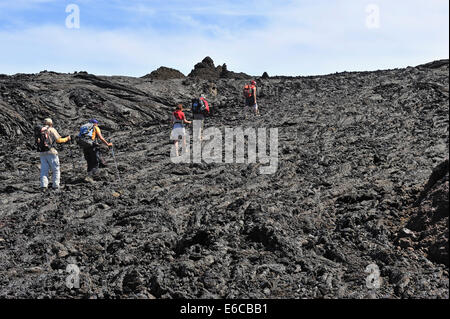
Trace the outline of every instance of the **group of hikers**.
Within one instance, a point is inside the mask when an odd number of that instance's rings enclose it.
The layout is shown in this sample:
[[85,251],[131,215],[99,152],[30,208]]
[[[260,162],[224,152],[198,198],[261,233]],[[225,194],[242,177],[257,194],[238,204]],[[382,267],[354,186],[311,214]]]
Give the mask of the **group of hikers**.
[[[66,137],[62,138],[53,125],[52,119],[46,118],[42,126],[35,127],[35,143],[40,154],[41,169],[40,172],[40,187],[44,190],[48,189],[49,182],[48,178],[50,169],[52,172],[52,187],[55,191],[60,189],[60,165],[58,153],[55,147],[58,144],[66,143],[72,141],[72,137],[70,135]],[[106,141],[102,135],[96,119],[92,119],[80,128],[80,133],[76,137],[77,142],[82,148],[87,165],[88,178],[96,173],[99,168],[108,166],[101,155],[98,139],[110,148],[114,145]]]
[[[53,126],[53,121],[49,118],[45,118],[42,126],[36,126],[34,132],[35,144],[40,155],[41,168],[40,175],[40,187],[44,190],[48,189],[49,183],[49,172],[52,171],[52,188],[58,191],[60,188],[60,165],[56,144],[61,144],[69,142],[73,140],[70,135],[63,138]],[[108,147],[114,146],[102,136],[97,119],[91,119],[89,122],[81,126],[79,134],[75,138],[82,149],[87,165],[88,180],[92,181],[92,176],[95,176],[99,168],[108,167],[101,154],[99,140]],[[186,149],[186,134],[185,125],[193,123],[187,120],[183,110],[183,104],[178,104],[175,111],[173,112],[171,121],[172,125],[171,139],[173,140],[176,152],[176,156],[179,156],[179,138],[182,137],[183,149]],[[204,125],[205,118],[210,112],[210,106],[203,94],[198,98],[192,99],[191,109],[194,121],[198,121],[199,125],[195,125],[193,134],[195,139],[202,140],[202,132]],[[256,82],[252,81],[245,85],[243,90],[243,94],[245,101],[244,109],[245,117],[247,117],[248,108],[252,108],[256,116],[259,115],[258,105],[256,99]]]
[[[179,156],[179,137],[181,137],[183,149],[186,149],[186,137],[185,124],[191,124],[192,122],[187,120],[183,110],[183,104],[178,104],[175,111],[172,114],[172,129],[171,138],[174,142],[176,156]],[[193,121],[198,121],[200,125],[194,125],[194,130],[193,135],[194,139],[203,140],[202,133],[204,125],[205,116],[210,113],[209,104],[202,94],[200,97],[192,100],[191,108],[193,116]],[[256,81],[252,80],[251,82],[245,85],[243,89],[244,105],[244,115],[246,119],[250,107],[252,109],[255,115],[259,115],[259,111],[256,96]]]

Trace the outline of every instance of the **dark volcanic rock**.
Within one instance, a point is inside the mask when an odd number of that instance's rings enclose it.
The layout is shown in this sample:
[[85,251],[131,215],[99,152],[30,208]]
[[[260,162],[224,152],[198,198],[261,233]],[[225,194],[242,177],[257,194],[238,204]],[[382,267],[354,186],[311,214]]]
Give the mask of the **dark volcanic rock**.
[[185,75],[179,71],[175,69],[169,68],[163,66],[152,72],[151,73],[144,76],[141,78],[148,78],[154,80],[163,80],[176,79],[180,79],[185,78]]
[[425,68],[436,69],[447,66],[448,68],[449,60],[447,59],[443,59],[441,60],[433,61],[428,63],[417,66],[419,68]]
[[221,67],[216,68],[213,61],[210,57],[205,57],[203,60],[195,65],[193,70],[189,73],[188,77],[207,79],[218,79],[220,76],[222,69]]
[[[308,77],[271,77],[258,82],[260,116],[244,119],[241,92],[245,80],[230,77],[226,64],[215,68],[212,60],[207,59],[194,70],[198,76],[160,81],[120,76],[106,77],[86,73],[66,74],[47,72],[0,77],[0,298],[367,298],[448,298],[448,195],[449,107],[448,63],[435,63],[432,67],[419,67],[371,72],[350,72]],[[260,175],[261,163],[205,163],[175,164],[170,161],[170,115],[176,103],[185,103],[205,92],[215,112],[206,119],[206,127],[215,127],[223,132],[228,127],[259,128],[278,128],[278,170],[272,175]],[[33,150],[32,127],[47,116],[51,116],[60,134],[76,134],[81,124],[91,117],[98,117],[103,135],[114,144],[116,163],[109,150],[102,150],[108,165],[92,182],[86,181],[86,164],[77,145],[59,145],[62,189],[60,193],[39,191],[39,154]],[[80,289],[66,287],[67,267],[74,263],[80,270]],[[367,265],[379,267],[381,288],[369,290]],[[188,108],[187,119],[193,119]]]
[[414,204],[411,210],[411,218],[400,234],[398,241],[409,243],[407,247],[413,247],[424,250],[428,258],[433,261],[449,266],[449,166],[448,159],[435,168],[433,172],[418,199]]
[[228,70],[226,64],[219,66],[215,67],[213,60],[209,57],[205,57],[201,62],[196,64],[193,70],[189,73],[188,77],[205,79],[210,80],[216,80],[220,78],[229,79],[248,79],[252,77],[244,73],[236,73]]

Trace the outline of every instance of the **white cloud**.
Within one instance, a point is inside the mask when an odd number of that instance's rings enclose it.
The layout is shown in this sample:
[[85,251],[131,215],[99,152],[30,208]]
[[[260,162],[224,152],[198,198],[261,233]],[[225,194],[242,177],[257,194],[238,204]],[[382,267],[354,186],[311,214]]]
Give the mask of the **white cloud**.
[[[192,18],[191,12],[207,11],[212,5],[205,7],[198,2],[191,3],[191,9],[184,14],[179,10],[170,11],[170,3],[165,7],[176,20],[189,28],[187,32],[182,29],[163,33],[157,28],[117,28],[110,30],[88,27],[82,24],[80,30],[69,30],[63,26],[47,25],[12,31],[0,31],[0,41],[6,48],[0,52],[0,73],[35,72],[45,69],[66,72],[84,70],[97,74],[142,76],[162,65],[177,68],[187,75],[195,64],[209,54],[217,64],[227,63],[229,69],[260,76],[265,70],[271,75],[300,75],[321,74],[347,70],[370,70],[420,64],[439,58],[448,58],[448,2],[433,0],[429,4],[416,0],[391,2],[380,0],[376,1],[343,1],[332,4],[326,2],[282,1],[287,5],[277,5],[269,1],[261,1],[252,13],[265,18],[266,23],[259,27],[248,25],[243,31],[227,27],[226,23],[202,22]],[[370,30],[365,27],[365,5],[376,2],[380,7],[381,29]],[[235,4],[220,2],[215,7],[215,14],[238,16],[242,13],[242,8]],[[150,16],[156,14],[153,8],[141,2],[127,9],[136,13]],[[124,5],[119,1],[116,5]]]

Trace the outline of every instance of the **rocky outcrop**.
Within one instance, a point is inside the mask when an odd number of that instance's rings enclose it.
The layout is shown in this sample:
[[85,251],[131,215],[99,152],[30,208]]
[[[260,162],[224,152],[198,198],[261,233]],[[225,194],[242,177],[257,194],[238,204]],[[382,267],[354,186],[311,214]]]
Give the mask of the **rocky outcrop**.
[[175,69],[162,66],[156,70],[142,77],[142,78],[146,78],[154,80],[163,80],[176,79],[180,79],[185,78],[185,75],[179,71]]
[[244,73],[239,73],[233,72],[228,70],[226,64],[219,66],[215,67],[213,60],[209,57],[205,57],[201,62],[196,64],[193,70],[189,73],[188,77],[204,79],[211,80],[216,80],[220,78],[229,79],[248,79],[252,77]]
[[200,62],[195,65],[193,70],[189,73],[188,77],[197,78],[207,79],[209,80],[214,79],[218,79],[220,76],[222,70],[221,67],[215,67],[213,61],[210,57],[206,57]]

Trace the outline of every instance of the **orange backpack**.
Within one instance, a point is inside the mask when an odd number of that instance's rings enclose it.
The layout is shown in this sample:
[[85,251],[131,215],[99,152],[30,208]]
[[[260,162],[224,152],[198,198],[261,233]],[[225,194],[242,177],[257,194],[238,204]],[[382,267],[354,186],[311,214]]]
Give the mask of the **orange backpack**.
[[245,97],[251,97],[253,94],[253,86],[247,84],[247,85],[244,86],[244,88],[243,92]]

